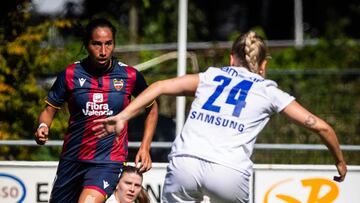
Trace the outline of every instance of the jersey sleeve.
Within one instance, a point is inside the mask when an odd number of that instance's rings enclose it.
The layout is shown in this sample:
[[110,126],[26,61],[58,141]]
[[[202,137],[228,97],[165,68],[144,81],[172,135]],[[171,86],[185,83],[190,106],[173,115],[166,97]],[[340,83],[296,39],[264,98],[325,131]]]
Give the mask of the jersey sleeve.
[[280,112],[294,100],[295,100],[295,97],[294,97],[278,88],[276,85],[271,85],[267,87],[267,90],[270,96],[272,107],[273,111],[278,113]]
[[208,67],[204,72],[200,72],[199,74],[199,78],[201,82],[202,81],[206,82],[212,79],[208,79],[212,77],[216,74],[218,74],[217,70],[219,69],[212,67]]
[[137,96],[148,87],[147,83],[146,83],[145,79],[142,74],[138,71],[136,71],[136,78],[135,85],[133,90],[132,95],[136,97]]
[[56,80],[52,86],[45,101],[48,104],[54,107],[55,108],[60,109],[60,108],[65,101],[66,89],[65,74],[67,73],[64,71],[57,75],[57,77]]
[[199,75],[199,81],[202,81],[206,79],[205,77],[206,77],[205,73],[204,72],[200,72],[198,75]]

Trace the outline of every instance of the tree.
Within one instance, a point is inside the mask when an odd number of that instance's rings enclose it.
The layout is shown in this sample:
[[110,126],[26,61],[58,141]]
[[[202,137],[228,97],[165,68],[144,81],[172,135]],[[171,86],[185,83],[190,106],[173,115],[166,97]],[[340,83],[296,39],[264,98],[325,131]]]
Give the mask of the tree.
[[[0,139],[33,139],[33,133],[37,125],[37,117],[42,107],[46,92],[39,85],[37,79],[52,65],[52,61],[59,57],[63,53],[60,51],[55,52],[53,46],[47,42],[49,30],[54,27],[65,27],[71,24],[67,21],[46,21],[37,25],[30,25],[30,13],[28,13],[28,1],[16,1],[6,4],[7,5],[1,13],[4,15],[1,19],[7,19],[0,22],[4,29],[0,33],[0,37],[3,43],[0,46],[0,116],[2,120],[0,124]],[[11,159],[15,156],[26,158],[30,158],[29,148],[25,149],[21,149],[16,147],[2,147],[1,150],[2,157],[0,159]],[[64,126],[56,125],[57,127],[52,131],[63,131]]]

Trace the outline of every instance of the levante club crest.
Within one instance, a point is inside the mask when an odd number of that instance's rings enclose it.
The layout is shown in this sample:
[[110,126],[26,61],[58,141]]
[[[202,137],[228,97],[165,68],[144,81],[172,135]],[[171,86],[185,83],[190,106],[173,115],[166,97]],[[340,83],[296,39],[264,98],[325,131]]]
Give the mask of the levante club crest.
[[124,81],[122,79],[118,80],[117,79],[113,79],[113,84],[116,90],[119,91],[123,88],[124,84]]

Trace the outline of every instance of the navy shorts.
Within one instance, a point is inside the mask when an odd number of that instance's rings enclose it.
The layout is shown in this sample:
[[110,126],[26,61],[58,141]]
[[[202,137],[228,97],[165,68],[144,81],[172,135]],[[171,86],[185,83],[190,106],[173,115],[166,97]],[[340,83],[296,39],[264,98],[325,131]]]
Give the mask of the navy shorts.
[[71,203],[72,202],[77,203],[81,193],[84,188],[94,189],[102,193],[104,196],[109,197],[113,192],[117,184],[123,167],[123,163],[91,163],[71,161],[61,159],[59,163],[50,198],[50,203],[63,203],[61,202]]

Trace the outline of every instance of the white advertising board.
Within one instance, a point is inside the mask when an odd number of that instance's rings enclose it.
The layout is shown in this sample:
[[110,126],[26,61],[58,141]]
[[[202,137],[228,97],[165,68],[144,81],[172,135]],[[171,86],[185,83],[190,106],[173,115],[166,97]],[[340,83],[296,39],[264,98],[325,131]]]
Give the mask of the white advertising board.
[[143,185],[148,192],[149,195],[152,203],[160,203],[161,201],[161,197],[164,179],[165,179],[167,163],[153,163],[153,168],[149,171],[143,174]]
[[16,161],[12,162],[0,162],[0,203],[25,203],[48,202],[49,198],[53,180],[56,172],[57,162],[19,162]]
[[253,181],[254,181],[254,203],[277,203],[281,202],[294,203],[341,203],[360,202],[360,167],[351,165],[345,181],[340,183],[333,181],[333,176],[338,175],[335,166],[303,165],[267,165],[261,166],[257,165]]

